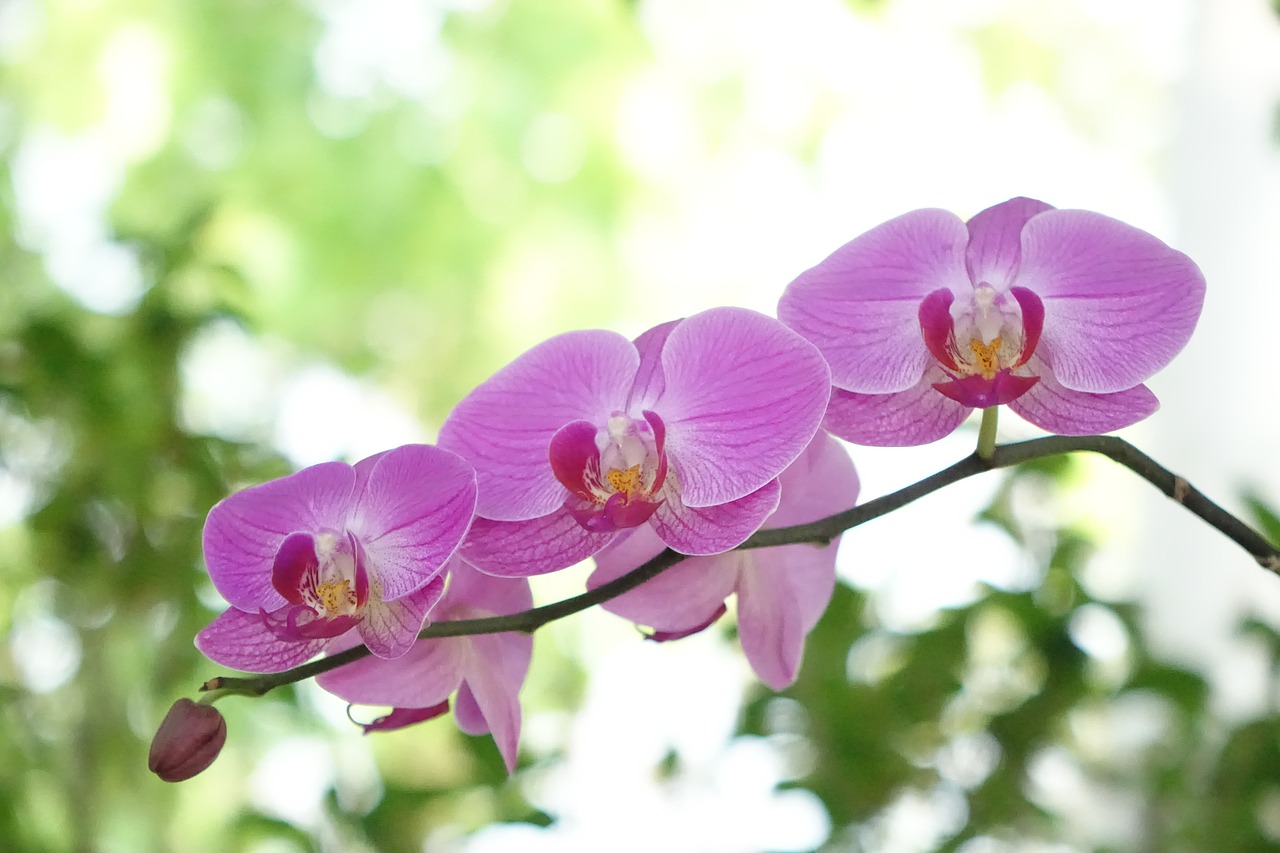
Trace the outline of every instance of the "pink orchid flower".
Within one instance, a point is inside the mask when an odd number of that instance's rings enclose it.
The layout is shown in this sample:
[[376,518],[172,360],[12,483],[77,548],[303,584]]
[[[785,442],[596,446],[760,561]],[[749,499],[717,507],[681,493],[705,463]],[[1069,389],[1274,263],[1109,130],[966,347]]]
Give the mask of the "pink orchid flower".
[[408,445],[373,456],[353,466],[338,462],[326,463],[235,493],[212,507],[202,534],[205,558],[213,584],[232,606],[197,635],[196,646],[217,663],[248,671],[271,672],[288,669],[317,655],[334,638],[353,630],[375,655],[393,659],[409,650],[428,612],[445,589],[441,571],[468,531],[477,497],[474,470],[456,454],[426,445]]
[[479,481],[478,517],[461,554],[483,571],[502,576],[526,576],[565,568],[597,552],[620,532],[648,525],[664,543],[685,554],[725,552],[747,538],[777,506],[777,475],[800,454],[820,424],[830,390],[829,370],[816,348],[776,320],[746,309],[717,308],[651,329],[634,342],[606,330],[564,333],[528,351],[479,386],[458,405],[442,427],[440,443],[474,464]]
[[[317,676],[320,686],[350,703],[394,706],[393,712],[365,727],[366,732],[398,728],[432,718],[448,710],[448,697],[456,691],[455,718],[462,731],[477,736],[491,731],[509,772],[515,768],[521,720],[518,696],[532,656],[532,635],[507,631],[502,633],[417,640],[405,655],[393,660],[368,657]],[[437,621],[481,618],[513,614],[533,607],[528,580],[497,578],[478,572],[456,557],[450,563],[448,588],[432,613]],[[356,643],[353,637],[334,643],[333,652]]]
[[[725,599],[731,592],[737,595],[739,638],[747,658],[762,681],[775,690],[782,690],[796,679],[806,637],[828,605],[835,585],[835,563],[839,537],[826,545],[798,544],[688,558],[637,588],[602,604],[605,609],[656,630],[650,637],[657,640],[678,639],[708,627],[725,612]],[[781,474],[781,502],[763,527],[776,528],[812,522],[854,506],[859,487],[858,477],[846,450],[829,434],[819,431],[803,454]],[[657,555],[665,546],[651,529],[641,528],[619,539],[595,557],[598,568],[591,576],[587,585],[591,590],[619,577]]]
[[1187,344],[1203,304],[1205,281],[1194,262],[1151,235],[1108,217],[1082,210],[1057,210],[1042,202],[1019,197],[987,209],[965,223],[945,210],[918,210],[893,219],[854,239],[791,283],[779,302],[778,317],[817,345],[830,364],[835,388],[824,425],[838,436],[859,444],[900,446],[927,443],[949,434],[976,408],[1005,405],[1049,433],[1080,435],[1111,431],[1134,423],[1156,411],[1158,400],[1142,383],[1163,367]]

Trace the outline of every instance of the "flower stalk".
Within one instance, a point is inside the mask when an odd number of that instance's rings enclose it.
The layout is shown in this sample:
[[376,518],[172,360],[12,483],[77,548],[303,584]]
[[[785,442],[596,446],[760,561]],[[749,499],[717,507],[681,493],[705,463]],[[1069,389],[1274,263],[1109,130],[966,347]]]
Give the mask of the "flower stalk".
[[[984,458],[981,437],[977,453],[907,487],[811,523],[758,531],[737,548],[750,549],[802,543],[825,544],[840,534],[972,476],[1041,459],[1079,452],[1099,453],[1129,469],[1248,552],[1265,569],[1280,576],[1280,547],[1128,442],[1113,436],[1053,436],[994,447],[994,414],[991,418],[992,448]],[[668,549],[632,571],[594,589],[554,603],[505,616],[436,622],[419,631],[419,640],[513,631],[531,633],[547,624],[609,600],[634,589],[680,562],[685,557]],[[249,677],[214,677],[200,688],[208,694],[260,696],[277,687],[310,678],[365,657],[370,651],[363,645],[286,670]],[[984,411],[983,430],[987,429],[987,416],[995,408]]]

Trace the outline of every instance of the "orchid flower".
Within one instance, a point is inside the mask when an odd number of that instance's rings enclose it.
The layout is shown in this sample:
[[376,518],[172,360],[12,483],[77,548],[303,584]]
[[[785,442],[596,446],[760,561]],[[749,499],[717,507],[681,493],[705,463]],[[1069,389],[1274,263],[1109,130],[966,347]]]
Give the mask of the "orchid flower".
[[1047,432],[1076,435],[1111,431],[1134,423],[1156,411],[1158,400],[1142,383],[1163,367],[1187,344],[1203,304],[1205,281],[1195,263],[1150,234],[1091,211],[1057,209],[1038,201],[1019,197],[987,209],[966,222],[943,210],[918,210],[893,219],[854,239],[791,283],[779,302],[778,317],[817,345],[831,365],[834,389],[824,426],[845,440],[868,445],[912,445],[930,442],[953,432],[973,409],[1005,405]]
[[502,576],[526,576],[565,568],[597,552],[620,532],[648,525],[664,543],[684,554],[711,554],[729,550],[747,538],[777,506],[777,475],[798,456],[818,428],[830,392],[829,370],[816,348],[774,319],[742,308],[717,308],[651,329],[634,342],[606,330],[564,333],[528,351],[479,386],[458,405],[441,428],[440,443],[474,464],[479,481],[478,516],[461,554],[483,571]]
[[[406,654],[394,660],[367,657],[317,676],[317,682],[326,690],[352,703],[395,706],[391,713],[364,727],[366,732],[399,728],[437,716],[448,709],[448,697],[456,691],[455,716],[460,729],[475,736],[491,731],[509,772],[515,768],[521,719],[518,696],[532,656],[532,636],[523,633],[507,632],[418,640]],[[481,618],[513,614],[533,607],[528,580],[497,578],[478,572],[456,557],[450,563],[448,588],[432,613],[437,621]],[[357,642],[353,636],[334,643],[333,652]]]
[[[651,640],[678,639],[708,627],[725,612],[725,598],[736,592],[740,641],[747,658],[762,681],[777,691],[789,686],[797,676],[805,639],[829,603],[834,587],[838,537],[826,545],[798,544],[728,552],[713,556],[689,557],[633,590],[603,603],[603,608],[654,629]],[[763,527],[784,527],[812,522],[853,506],[860,486],[853,464],[841,444],[825,432],[818,432],[804,453],[781,474],[781,502]],[[595,557],[598,567],[587,583],[591,590],[617,578],[657,555],[665,546],[651,529],[639,528],[616,541]]]
[[235,493],[212,507],[203,534],[204,555],[213,584],[231,606],[196,637],[197,647],[213,661],[242,670],[260,672],[282,671],[312,658],[334,638],[353,630],[375,655],[391,659],[407,652],[430,609],[445,589],[441,571],[469,530],[476,499],[475,471],[457,455],[433,446],[408,445],[370,457],[353,466],[338,462],[326,463]]

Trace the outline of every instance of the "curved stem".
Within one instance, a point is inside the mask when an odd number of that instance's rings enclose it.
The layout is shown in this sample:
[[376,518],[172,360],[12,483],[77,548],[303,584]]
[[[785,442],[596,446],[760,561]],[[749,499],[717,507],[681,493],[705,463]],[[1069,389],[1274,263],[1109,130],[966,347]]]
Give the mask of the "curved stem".
[[[994,447],[986,458],[978,452],[910,486],[808,524],[758,531],[737,548],[750,549],[801,543],[825,544],[844,532],[893,511],[956,482],[984,472],[1069,453],[1097,452],[1128,468],[1248,552],[1264,568],[1280,576],[1280,548],[1128,442],[1113,436],[1053,436]],[[627,574],[585,593],[515,614],[478,619],[435,622],[418,634],[420,639],[515,631],[530,633],[547,624],[609,600],[635,588],[683,560],[684,556],[668,549]],[[363,645],[285,671],[244,678],[218,676],[206,682],[200,690],[225,694],[262,695],[276,687],[300,681],[365,657],[370,651]]]

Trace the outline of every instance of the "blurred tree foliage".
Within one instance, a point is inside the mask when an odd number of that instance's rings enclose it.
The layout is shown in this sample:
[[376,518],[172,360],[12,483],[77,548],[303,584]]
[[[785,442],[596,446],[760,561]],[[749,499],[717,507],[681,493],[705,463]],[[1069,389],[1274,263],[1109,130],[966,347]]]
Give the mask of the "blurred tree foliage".
[[[444,828],[458,837],[495,821],[552,822],[508,779],[489,741],[460,737],[444,722],[384,737],[375,744],[376,770],[345,752],[305,687],[253,703],[228,701],[229,748],[206,775],[169,787],[145,772],[146,744],[169,703],[212,673],[190,644],[217,606],[200,564],[199,534],[206,509],[234,488],[288,472],[290,465],[261,429],[193,424],[184,407],[192,349],[210,329],[229,325],[283,356],[284,369],[318,358],[387,389],[428,425],[503,360],[559,328],[609,324],[627,309],[626,272],[610,236],[635,181],[619,157],[611,111],[632,72],[650,60],[632,2],[517,0],[504,4],[211,0],[78,3],[3,0],[0,5],[0,502],[0,696],[0,850],[229,850],[416,850]],[[1018,471],[984,518],[1045,559],[1028,590],[993,590],[915,634],[879,628],[867,594],[842,586],[811,642],[800,682],[781,698],[761,692],[745,707],[742,731],[803,745],[811,760],[793,784],[815,791],[833,819],[832,849],[884,849],[883,815],[909,795],[951,805],[931,849],[982,853],[1065,839],[1084,849],[1118,849],[1081,832],[1041,783],[1048,765],[1070,768],[1129,810],[1136,850],[1280,850],[1280,725],[1274,716],[1230,724],[1209,714],[1204,680],[1152,657],[1133,606],[1094,599],[1075,579],[1092,546],[1080,530],[1055,529],[1048,552],[1020,526],[1010,506],[1020,477],[1053,484],[1061,467]],[[262,807],[262,757],[283,741],[336,767],[319,830]],[[136,296],[107,311],[72,286],[66,258],[105,244],[136,265]],[[78,231],[75,209],[39,206],[92,189],[74,162],[54,156],[72,142],[86,146],[108,188],[99,237]],[[584,677],[570,657],[541,645],[537,656],[555,661],[555,689],[532,687],[534,702],[571,711]],[[1082,619],[1119,627],[1124,651],[1101,658],[1081,649]],[[1271,651],[1273,679],[1280,664],[1280,633],[1256,620],[1244,627]],[[1257,500],[1258,521],[1280,539],[1275,513]],[[1111,743],[1126,720],[1142,733]],[[255,377],[227,373],[219,380],[232,388]],[[542,266],[533,289],[527,279],[531,256]],[[366,23],[375,40],[350,41]],[[886,3],[855,3],[878,15]],[[317,399],[314,419],[331,415]]]
[[[779,737],[801,736],[811,743],[811,768],[794,783],[818,793],[837,827],[830,850],[892,850],[885,834],[886,816],[906,798],[932,802],[947,819],[928,824],[920,850],[1138,850],[1177,853],[1216,850],[1280,851],[1280,719],[1273,714],[1230,724],[1210,711],[1208,686],[1201,674],[1160,661],[1146,644],[1140,612],[1131,604],[1097,599],[1076,579],[1093,549],[1085,532],[1069,527],[1029,529],[1012,510],[1019,483],[1032,482],[1035,488],[1063,489],[1071,465],[1062,459],[1010,471],[994,503],[978,519],[999,526],[1031,554],[1043,554],[1037,581],[1025,590],[990,589],[970,605],[942,613],[936,624],[917,633],[895,634],[879,627],[867,596],[842,586],[809,643],[800,680],[786,695],[803,706],[803,714],[771,715],[776,698],[762,694],[745,709],[744,732]],[[1269,649],[1272,697],[1280,671],[1280,631],[1252,618],[1240,627]],[[1095,788],[1083,815],[1053,790],[1062,785]],[[1253,502],[1260,529],[1279,542],[1280,521],[1260,500]]]

